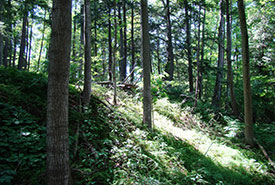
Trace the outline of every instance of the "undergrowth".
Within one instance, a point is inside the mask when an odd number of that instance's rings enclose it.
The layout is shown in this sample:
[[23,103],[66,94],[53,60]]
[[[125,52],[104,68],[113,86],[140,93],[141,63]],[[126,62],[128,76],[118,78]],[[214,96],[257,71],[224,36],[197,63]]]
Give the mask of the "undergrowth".
[[[247,149],[242,143],[242,133],[243,127],[241,122],[229,116],[221,114],[219,120],[211,110],[206,110],[209,114],[207,119],[198,111],[195,115],[193,109],[187,106],[182,107],[181,103],[171,103],[167,94],[156,94],[153,107],[154,131],[149,131],[142,123],[142,104],[140,100],[140,92],[133,93],[118,90],[118,106],[112,105],[113,89],[94,85],[91,101],[88,107],[81,107],[81,93],[71,84],[69,102],[69,121],[71,172],[73,184],[127,184],[162,185],[175,184],[274,184],[271,174],[270,167],[258,149]],[[46,131],[46,95],[47,79],[42,75],[14,70],[0,68],[0,173],[0,184],[45,184],[45,165],[46,153],[45,149]],[[274,144],[274,126],[255,124],[257,139],[265,146]],[[156,87],[162,82],[156,81]],[[178,93],[180,88],[176,88]]]

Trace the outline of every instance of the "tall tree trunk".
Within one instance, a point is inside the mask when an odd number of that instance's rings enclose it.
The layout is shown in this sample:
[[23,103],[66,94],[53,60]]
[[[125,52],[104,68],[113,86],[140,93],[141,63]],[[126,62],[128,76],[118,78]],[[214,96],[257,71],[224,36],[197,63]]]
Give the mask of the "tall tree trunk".
[[109,52],[109,58],[108,56],[109,62],[108,71],[109,77],[109,81],[112,81],[112,38],[111,19],[112,18],[111,15],[111,5],[109,4],[108,20],[108,42],[109,50],[108,54]]
[[250,78],[249,56],[249,48],[248,37],[246,20],[245,13],[245,7],[243,1],[244,0],[238,0],[238,6],[240,23],[242,39],[242,50],[243,70],[243,86],[244,102],[245,122],[245,140],[249,145],[254,146],[253,122],[252,99],[251,93]]
[[173,52],[172,37],[171,23],[170,16],[170,0],[166,0],[166,12],[167,30],[167,48],[168,59],[167,64],[165,68],[165,70],[168,74],[169,75],[167,79],[168,80],[173,80],[174,76],[174,56]]
[[37,65],[37,71],[41,70],[40,69],[40,62],[42,54],[43,47],[45,34],[45,30],[46,16],[47,11],[45,9],[43,21],[42,35],[39,54]]
[[188,65],[188,71],[189,85],[189,89],[190,93],[193,93],[193,68],[192,63],[191,42],[190,25],[189,18],[190,18],[188,14],[189,8],[188,1],[186,0],[184,0],[185,6],[185,17],[186,33],[186,43],[187,49]]
[[27,67],[28,63],[27,65],[28,57],[29,43],[29,19],[27,19],[26,30],[26,50],[24,56],[25,54],[25,56],[24,70],[27,70]]
[[115,44],[114,42],[113,60],[112,72],[113,74],[113,82],[114,92],[113,101],[114,105],[117,105],[117,92],[116,75],[116,60],[117,44],[117,15],[116,13],[117,9],[117,5],[115,0],[114,11],[114,40]]
[[123,39],[123,43],[124,45],[123,50],[124,48],[123,57],[122,70],[123,80],[125,80],[127,71],[126,68],[127,70],[127,25],[126,12],[127,14],[126,9],[126,2],[127,1],[123,0],[123,23],[124,29],[123,34],[124,32]]
[[26,44],[26,28],[27,20],[28,12],[25,12],[23,18],[22,28],[21,35],[20,51],[19,55],[18,68],[20,70],[22,70],[23,67],[25,62],[25,56],[24,56]]
[[204,73],[203,67],[204,57],[204,53],[205,37],[205,28],[206,16],[206,12],[205,1],[203,1],[204,5],[203,23],[202,32],[202,37],[201,52],[201,68],[200,73],[199,86],[200,84],[199,90],[200,88],[199,94],[199,98],[201,98],[203,93],[203,71]]
[[85,53],[85,57],[84,76],[84,80],[83,99],[83,104],[87,106],[88,105],[90,101],[91,91],[91,15],[90,4],[90,0],[86,0],[84,1],[85,17],[85,26],[84,24],[85,30],[85,38],[84,43]]
[[[28,52],[29,50],[28,55],[27,69],[29,72],[31,60],[31,56],[32,42],[33,28],[32,24],[31,22],[30,31],[30,36],[29,41],[30,39],[29,44],[29,49]],[[32,23],[33,21],[33,15],[32,17]]]
[[5,43],[3,53],[3,64],[6,68],[8,65],[8,59],[9,45],[9,40],[7,36],[5,39]]
[[[94,7],[94,16],[95,14],[94,19],[94,54],[95,58],[98,54],[96,53],[98,53],[97,49],[98,51],[97,46],[97,15],[96,17],[97,13],[97,5],[96,7],[97,3],[97,0],[95,0],[93,1]],[[94,63],[94,68],[95,72],[98,72],[97,65],[97,60],[95,60]]]
[[[135,67],[135,50],[134,35],[134,5],[132,5],[131,12],[131,45],[132,43],[131,48],[131,52],[132,60],[131,67],[131,71],[133,71]],[[131,81],[133,84],[134,80],[134,72],[132,72],[131,75]]]
[[84,41],[84,37],[85,33],[84,35],[85,30],[84,25],[85,20],[84,19],[85,16],[84,13],[85,15],[84,10],[84,4],[81,4],[80,12],[81,16],[81,20],[80,23],[81,21],[80,37],[80,41],[79,56],[79,65],[78,74],[79,78],[81,78],[83,69],[83,55]]
[[200,34],[201,36],[200,31],[201,21],[200,17],[201,11],[201,4],[199,4],[199,8],[198,21],[198,35],[197,52],[196,56],[197,58],[197,73],[196,84],[195,97],[195,101],[194,106],[196,107],[197,105],[198,97],[201,89],[200,88],[201,84],[200,86],[201,72],[200,55],[200,40],[201,42]]
[[217,70],[216,81],[214,91],[214,95],[212,101],[212,105],[213,105],[217,108],[221,107],[220,106],[222,89],[223,70],[224,64],[224,22],[225,24],[224,15],[224,0],[220,0],[220,21],[218,39],[219,37],[218,50],[218,61]]
[[152,109],[151,90],[150,69],[150,47],[149,32],[148,17],[148,13],[147,0],[141,0],[141,35],[142,41],[141,50],[142,58],[141,56],[143,67],[143,123],[148,125],[148,129],[152,129],[152,120],[151,115]]
[[[160,76],[161,72],[161,67],[160,52],[160,40],[161,39],[157,38],[157,44],[156,48],[157,46],[156,50],[157,58],[157,63],[158,73]],[[157,29],[157,35],[159,35],[159,29]]]
[[17,50],[17,36],[15,35],[13,39],[13,53],[12,66],[15,67],[16,56]]
[[233,81],[232,62],[231,58],[232,46],[232,37],[231,33],[232,27],[232,0],[226,0],[226,11],[227,29],[227,65],[228,71],[227,78],[229,86],[230,91],[231,103],[232,108],[234,116],[238,116],[239,114],[237,103],[235,98]]
[[76,61],[76,39],[77,23],[77,17],[76,19],[77,11],[77,1],[74,1],[74,5],[73,7],[74,11],[73,22],[73,26],[72,41],[72,55],[71,57],[73,62],[75,63]]
[[123,63],[124,49],[123,34],[122,20],[121,11],[121,6],[119,3],[118,8],[118,16],[119,20],[120,32],[120,62],[119,66],[120,76],[120,81],[124,81],[124,79],[126,75],[124,77],[123,67]]
[[0,67],[2,64],[3,54],[3,50],[4,40],[1,32],[0,34]]
[[69,156],[69,145],[68,122],[68,91],[69,77],[70,61],[71,39],[71,0],[53,0],[52,19],[52,29],[50,46],[49,57],[48,93],[47,118],[47,184],[54,185],[68,185],[70,177]]

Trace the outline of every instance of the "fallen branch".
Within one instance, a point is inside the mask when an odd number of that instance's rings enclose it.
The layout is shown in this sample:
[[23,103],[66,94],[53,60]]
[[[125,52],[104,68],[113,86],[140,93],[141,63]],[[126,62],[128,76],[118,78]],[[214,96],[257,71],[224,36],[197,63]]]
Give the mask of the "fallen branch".
[[[269,161],[270,165],[275,169],[275,164],[268,155],[266,151],[262,145],[255,139],[254,140],[255,142],[259,147],[268,161]],[[275,173],[275,172],[273,169],[272,171]]]

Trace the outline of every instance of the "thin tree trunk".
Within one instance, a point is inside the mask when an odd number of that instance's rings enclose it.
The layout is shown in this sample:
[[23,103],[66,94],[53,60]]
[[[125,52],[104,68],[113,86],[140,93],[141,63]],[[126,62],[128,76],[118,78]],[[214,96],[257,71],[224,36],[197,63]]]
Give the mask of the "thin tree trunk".
[[20,50],[19,56],[18,67],[19,70],[22,70],[23,67],[25,62],[25,58],[24,56],[26,44],[26,28],[27,20],[28,12],[25,12],[23,18],[21,37]]
[[116,75],[116,60],[117,44],[117,14],[116,16],[117,6],[116,2],[115,0],[114,11],[114,40],[115,44],[114,42],[113,60],[113,64],[112,68],[113,74],[113,82],[114,92],[113,101],[114,105],[117,105],[117,92]]
[[118,16],[119,20],[120,32],[120,63],[119,67],[120,75],[120,81],[123,81],[124,80],[123,67],[123,61],[124,51],[123,36],[122,18],[121,13],[121,5],[119,5],[118,8]]
[[3,64],[6,68],[8,65],[8,58],[9,44],[9,40],[7,36],[5,39],[5,43],[3,53]]
[[[132,48],[131,52],[132,60],[131,67],[131,71],[134,70],[135,66],[135,50],[134,35],[134,5],[132,5],[131,12],[131,45],[132,43],[131,48],[132,46],[131,50]],[[131,81],[133,84],[134,80],[134,71],[131,76]]]
[[85,26],[84,24],[85,30],[85,38],[84,43],[85,53],[85,57],[84,76],[84,80],[83,99],[83,103],[86,107],[88,105],[90,101],[91,91],[91,17],[90,4],[90,0],[86,0],[84,1],[85,17]]
[[80,9],[81,13],[80,11],[81,15],[81,22],[80,37],[80,41],[79,56],[79,65],[78,74],[79,78],[81,78],[83,69],[83,56],[84,40],[84,20],[85,22],[84,17],[84,4],[81,4],[81,11]]
[[27,70],[27,64],[28,66],[27,60],[28,62],[28,57],[29,43],[29,19],[27,19],[26,30],[26,50],[24,56],[25,54],[25,56],[24,70]]
[[[95,58],[98,54],[96,53],[98,53],[97,49],[98,51],[97,46],[97,16],[96,18],[97,12],[97,5],[96,7],[97,3],[96,5],[97,0],[95,0],[93,1],[94,5],[94,16],[95,14],[94,19],[94,54]],[[95,72],[98,72],[97,65],[97,60],[95,60],[94,63],[94,68]]]
[[205,37],[205,27],[206,17],[206,13],[205,0],[204,2],[204,9],[203,20],[202,35],[202,39],[201,54],[201,68],[200,73],[199,86],[200,84],[199,89],[200,89],[199,94],[199,98],[201,99],[203,92],[203,67],[204,57],[204,53]]
[[197,52],[196,56],[197,58],[197,73],[196,84],[195,97],[195,101],[194,105],[195,107],[197,106],[198,96],[200,92],[200,83],[199,85],[200,81],[201,70],[200,57],[200,38],[201,40],[200,35],[201,35],[200,32],[200,28],[201,22],[200,18],[201,10],[201,4],[199,4],[199,8],[198,21],[198,35]]
[[[232,109],[235,116],[238,116],[239,114],[237,103],[235,98],[234,89],[233,77],[232,66],[231,54],[232,48],[232,37],[231,33],[232,27],[232,0],[227,0],[226,1],[226,11],[227,29],[227,61],[228,73],[227,75],[230,92],[231,102]],[[230,1],[230,3],[228,2]]]
[[123,50],[124,48],[123,57],[122,70],[123,80],[125,80],[127,71],[126,68],[127,70],[127,25],[126,12],[127,14],[126,9],[126,2],[127,1],[123,0],[123,23],[124,29],[123,34],[124,32],[123,39],[123,43],[124,45]]
[[[28,59],[27,65],[28,63],[27,68],[27,69],[29,72],[31,60],[31,56],[32,42],[33,28],[32,24],[31,23],[30,32],[30,36],[29,40],[30,40],[29,46]],[[33,22],[33,17],[32,20]]]
[[168,74],[169,75],[167,79],[168,80],[173,80],[174,76],[174,56],[173,52],[172,35],[171,25],[170,14],[170,0],[166,0],[166,12],[167,30],[167,48],[168,59],[167,64],[165,68],[165,70]]
[[[157,47],[156,45],[157,49],[156,47],[157,59],[157,63],[158,73],[160,76],[161,72],[161,67],[160,52],[160,40],[161,39],[157,38]],[[157,29],[157,35],[159,35],[159,29]]]
[[2,34],[0,32],[0,67],[2,65],[3,51],[3,47],[4,43]]
[[221,107],[220,106],[221,101],[222,85],[223,74],[224,60],[224,21],[225,23],[224,16],[224,0],[220,0],[220,12],[221,10],[220,17],[219,34],[218,39],[219,37],[218,52],[218,60],[216,80],[214,91],[214,95],[212,101],[212,105],[213,105],[217,108]]
[[15,67],[16,56],[17,50],[17,36],[15,35],[13,39],[13,46],[14,44],[13,49],[13,59],[12,66]]
[[71,0],[53,0],[52,19],[52,29],[50,46],[49,57],[48,95],[47,116],[47,184],[52,185],[68,185],[70,177],[69,152],[68,114],[68,89],[69,79],[70,61],[71,39]]
[[189,89],[190,93],[193,93],[193,69],[192,62],[191,43],[190,39],[191,40],[190,26],[189,17],[188,13],[189,9],[188,1],[186,0],[184,0],[185,6],[185,17],[186,33],[186,43],[187,49],[188,65],[188,71],[189,85]]
[[242,40],[242,50],[243,70],[243,86],[244,102],[245,122],[245,140],[249,145],[254,146],[254,141],[253,124],[253,120],[252,115],[253,117],[252,104],[252,99],[251,92],[250,79],[249,58],[249,48],[248,37],[246,20],[245,13],[245,7],[243,1],[244,0],[238,0],[238,4],[239,16],[241,30]]
[[46,15],[47,11],[45,9],[43,21],[42,35],[40,48],[38,60],[37,65],[37,71],[40,71],[40,62],[43,48],[45,33],[45,29]]
[[77,20],[76,16],[77,12],[77,1],[74,1],[74,13],[73,22],[73,26],[72,41],[72,55],[71,57],[73,62],[76,62],[76,36],[77,24]]
[[143,123],[148,125],[148,129],[152,129],[152,117],[151,119],[152,111],[151,88],[150,71],[150,47],[149,32],[148,17],[148,13],[147,0],[141,0],[141,27],[142,49],[141,47],[142,54],[143,74]]
[[112,81],[112,32],[111,25],[112,27],[111,22],[111,8],[110,6],[112,5],[109,5],[108,20],[108,39],[109,53],[108,51],[109,55],[109,59],[108,57],[109,60],[108,67],[109,81]]

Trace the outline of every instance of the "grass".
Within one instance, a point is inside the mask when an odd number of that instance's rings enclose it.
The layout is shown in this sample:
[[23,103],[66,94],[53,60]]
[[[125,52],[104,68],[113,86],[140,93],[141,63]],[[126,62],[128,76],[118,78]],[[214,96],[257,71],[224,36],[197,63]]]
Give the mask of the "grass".
[[[271,169],[266,160],[257,148],[249,149],[242,142],[242,133],[243,127],[241,122],[231,117],[220,114],[221,119],[217,120],[211,113],[207,122],[199,113],[194,114],[192,108],[186,106],[182,107],[181,103],[171,103],[168,98],[159,98],[154,101],[153,109],[154,128],[151,132],[142,123],[142,106],[140,92],[136,94],[118,90],[118,106],[112,106],[112,89],[93,84],[93,96],[90,105],[83,110],[80,104],[80,92],[71,85],[69,102],[70,144],[71,169],[73,184],[142,184],[146,185],[203,184],[275,184],[274,178],[272,178]],[[0,68],[0,147],[0,184],[45,184],[45,146],[46,132],[45,123],[46,87],[47,82],[45,77],[37,74],[17,71],[17,70]],[[270,145],[274,144],[273,136],[275,128],[269,124],[256,124],[256,133],[259,140],[265,147],[269,146],[269,151],[275,151]]]

